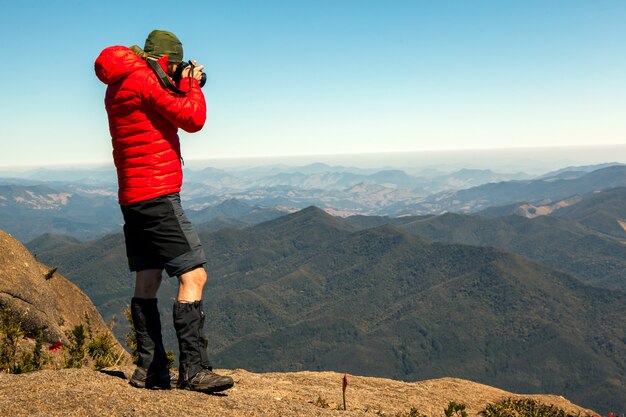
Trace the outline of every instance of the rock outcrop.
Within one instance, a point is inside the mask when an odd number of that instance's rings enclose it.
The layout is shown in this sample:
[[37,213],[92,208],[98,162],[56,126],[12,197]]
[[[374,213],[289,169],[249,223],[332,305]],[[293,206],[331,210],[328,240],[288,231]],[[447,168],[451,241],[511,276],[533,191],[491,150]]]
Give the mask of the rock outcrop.
[[[56,270],[37,261],[24,245],[7,233],[0,231],[0,306],[6,306],[18,317],[22,328],[27,336],[34,337],[41,329],[45,342],[52,343],[60,341],[64,344],[68,343],[67,334],[76,326],[89,324],[94,335],[99,335],[110,332],[103,319],[89,298],[75,285],[59,274]],[[117,351],[123,352],[123,349],[112,335]]]

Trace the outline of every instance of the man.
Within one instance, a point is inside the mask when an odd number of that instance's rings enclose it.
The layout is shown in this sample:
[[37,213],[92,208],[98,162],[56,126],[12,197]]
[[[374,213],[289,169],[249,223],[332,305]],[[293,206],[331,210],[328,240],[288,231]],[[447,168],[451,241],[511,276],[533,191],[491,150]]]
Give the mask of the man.
[[169,276],[176,276],[179,282],[178,295],[172,311],[179,346],[179,369],[178,388],[207,392],[223,391],[233,386],[232,378],[213,373],[206,353],[206,340],[203,335],[204,315],[202,301],[202,290],[207,278],[203,266],[206,260],[200,241],[181,208],[179,193],[182,182],[181,153],[177,128],[193,133],[202,129],[206,119],[206,104],[199,82],[202,76],[202,66],[185,66],[178,84],[170,78],[183,60],[183,48],[178,38],[171,32],[156,30],[149,34],[143,50],[138,47],[111,46],[103,50],[95,62],[97,77],[108,86],[105,98],[119,187],[118,197],[125,223],[123,228],[130,271],[136,271],[135,289],[131,304],[131,311],[137,339],[138,364],[129,382],[134,386],[144,388],[170,388],[170,377],[161,334],[161,325],[156,296],[164,269]]

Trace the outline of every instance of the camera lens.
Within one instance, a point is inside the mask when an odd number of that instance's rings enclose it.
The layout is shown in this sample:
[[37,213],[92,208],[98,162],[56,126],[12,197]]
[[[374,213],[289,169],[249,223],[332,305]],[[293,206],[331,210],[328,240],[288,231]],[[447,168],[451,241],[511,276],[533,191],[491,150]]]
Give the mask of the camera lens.
[[181,63],[177,65],[177,67],[175,71],[172,75],[172,79],[177,83],[181,81],[182,77],[182,72],[189,64],[190,66],[189,62],[181,62]]
[[[172,75],[172,79],[177,83],[181,82],[182,77],[182,73],[185,68],[190,65],[193,67],[191,68],[196,67],[189,61],[187,62],[181,62],[177,67],[175,71]],[[206,74],[202,73],[201,78],[199,82],[200,87],[202,87],[206,84],[207,78]]]

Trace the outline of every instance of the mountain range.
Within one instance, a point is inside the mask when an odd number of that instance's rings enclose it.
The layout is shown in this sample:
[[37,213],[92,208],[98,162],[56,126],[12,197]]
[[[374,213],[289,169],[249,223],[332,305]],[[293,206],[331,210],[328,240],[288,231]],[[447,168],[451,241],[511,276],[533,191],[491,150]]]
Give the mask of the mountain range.
[[[367,170],[319,164],[300,167],[271,167],[226,171],[210,168],[200,171],[187,171],[182,197],[188,216],[205,230],[216,230],[222,227],[246,227],[312,205],[319,206],[331,214],[344,217],[358,215],[399,217],[449,212],[476,213],[486,216],[499,216],[513,213],[529,217],[548,213],[576,203],[598,191],[626,186],[626,166],[612,164],[575,168],[532,179],[524,174],[501,174],[486,170],[461,170],[446,174],[428,172],[422,176],[415,176],[398,169]],[[32,172],[24,178],[0,178],[0,227],[26,242],[45,232],[71,235],[80,239],[92,239],[119,230],[122,220],[116,201],[117,185],[99,171],[78,170],[58,171],[43,170]],[[47,175],[52,181],[36,180]],[[69,181],[73,174],[75,181]]]
[[572,177],[560,178],[559,176],[529,180],[490,183],[470,188],[435,194],[414,203],[409,203],[402,201],[385,208],[389,214],[396,215],[440,213],[448,211],[466,213],[478,212],[494,206],[503,206],[518,203],[548,204],[577,195],[587,195],[602,190],[626,186],[626,165],[614,165]]
[[359,229],[391,224],[401,230],[435,241],[448,242],[480,246],[493,246],[540,262],[578,277],[581,281],[600,287],[626,290],[626,246],[624,242],[626,231],[623,226],[626,215],[626,195],[626,188],[616,188],[581,198],[577,204],[556,211],[547,216],[534,216],[530,218],[509,214],[510,208],[497,217],[489,217],[451,213],[432,216],[408,216],[397,218],[366,216],[346,217],[345,222]]
[[112,191],[98,187],[87,190],[76,184],[68,184],[43,183],[27,185],[0,185],[0,229],[4,230],[25,241],[33,238],[45,232],[67,234],[81,239],[98,237],[117,230],[123,222],[120,211]]

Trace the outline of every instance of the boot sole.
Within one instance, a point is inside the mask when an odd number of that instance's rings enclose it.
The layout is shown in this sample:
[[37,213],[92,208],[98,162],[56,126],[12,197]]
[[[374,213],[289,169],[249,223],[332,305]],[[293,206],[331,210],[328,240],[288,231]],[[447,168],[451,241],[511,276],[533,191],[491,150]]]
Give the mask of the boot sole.
[[130,385],[136,388],[142,389],[161,390],[169,390],[171,389],[171,385],[154,385],[146,386],[146,384],[141,382],[137,383],[138,382],[129,381]]
[[171,389],[171,376],[168,371],[167,377],[159,378],[152,376],[148,378],[142,379],[137,379],[133,378],[134,374],[128,379],[130,385],[136,388],[147,389],[153,389],[158,390],[162,389],[167,390]]
[[199,388],[201,387],[193,387],[189,385],[179,386],[178,389],[185,390],[207,393],[212,393],[221,392],[229,389],[233,387],[235,383],[230,383],[232,384],[227,384],[215,387]]
[[162,381],[156,384],[150,384],[146,385],[146,381],[139,380],[129,379],[129,384],[136,388],[144,389],[163,390],[171,390],[171,381]]

